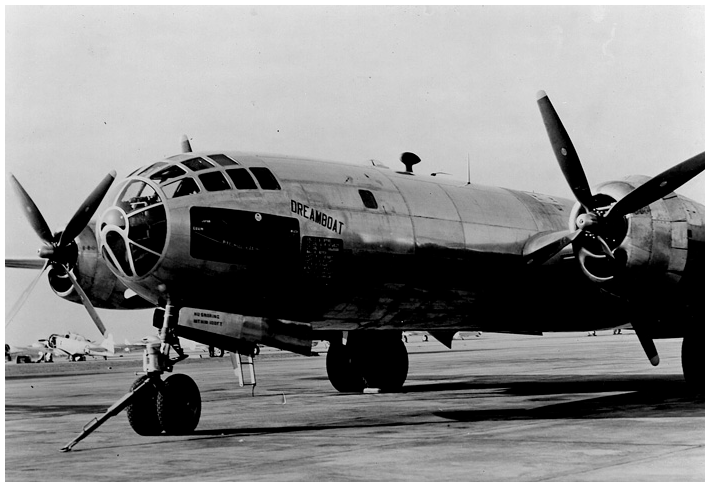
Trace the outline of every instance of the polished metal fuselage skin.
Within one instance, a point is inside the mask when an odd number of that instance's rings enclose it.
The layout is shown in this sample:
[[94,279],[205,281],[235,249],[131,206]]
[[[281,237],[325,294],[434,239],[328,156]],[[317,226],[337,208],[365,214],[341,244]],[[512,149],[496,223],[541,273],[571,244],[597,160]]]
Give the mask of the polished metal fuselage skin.
[[[155,267],[147,275],[127,277],[117,273],[124,284],[150,302],[251,316],[310,323],[313,330],[479,330],[536,334],[545,331],[587,330],[627,323],[632,310],[623,298],[589,281],[579,270],[570,246],[544,265],[529,266],[524,263],[523,248],[534,235],[568,229],[574,201],[514,190],[482,186],[373,166],[359,166],[285,157],[223,152],[244,167],[266,167],[277,177],[281,190],[227,190],[208,192],[203,186],[198,194],[164,200],[167,226],[166,245]],[[704,207],[694,203],[692,246],[703,246]],[[171,157],[171,163],[215,152]],[[260,237],[238,236],[238,232],[259,233]],[[677,274],[679,281],[686,268],[685,263]]]

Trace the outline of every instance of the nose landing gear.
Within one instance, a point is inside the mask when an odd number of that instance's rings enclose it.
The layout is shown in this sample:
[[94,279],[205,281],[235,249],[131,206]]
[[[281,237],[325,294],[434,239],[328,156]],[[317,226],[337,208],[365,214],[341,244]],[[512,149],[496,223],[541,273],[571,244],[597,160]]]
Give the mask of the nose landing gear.
[[[110,418],[127,409],[128,421],[135,432],[144,436],[157,435],[164,431],[168,434],[188,434],[195,430],[199,422],[201,414],[201,397],[197,385],[189,376],[182,374],[169,375],[163,382],[161,378],[162,373],[172,371],[174,364],[187,358],[174,331],[179,311],[168,304],[165,310],[164,324],[160,332],[160,343],[147,343],[143,358],[143,368],[146,373],[133,383],[128,393],[110,407],[101,417],[92,419],[78,436],[60,450],[66,453]],[[175,349],[178,355],[174,360],[169,357],[169,348]]]
[[136,433],[143,436],[151,436],[158,435],[163,432],[170,435],[188,434],[194,431],[198,425],[201,413],[201,398],[199,390],[192,378],[183,374],[175,374],[168,377],[163,381],[158,377],[141,376],[131,387],[131,393],[144,384],[145,388],[143,392],[133,398],[126,408],[129,423]]
[[192,378],[183,374],[175,374],[166,378],[157,393],[156,406],[157,415],[161,427],[167,434],[174,435],[187,434],[193,432],[198,425],[201,413],[201,399],[199,390]]
[[138,434],[142,436],[151,436],[160,434],[162,430],[157,412],[157,402],[158,385],[160,382],[159,377],[152,379],[146,375],[138,378],[130,388],[130,393],[141,387],[145,388],[143,392],[138,396],[134,396],[130,404],[126,406],[126,411],[129,423],[133,430]]

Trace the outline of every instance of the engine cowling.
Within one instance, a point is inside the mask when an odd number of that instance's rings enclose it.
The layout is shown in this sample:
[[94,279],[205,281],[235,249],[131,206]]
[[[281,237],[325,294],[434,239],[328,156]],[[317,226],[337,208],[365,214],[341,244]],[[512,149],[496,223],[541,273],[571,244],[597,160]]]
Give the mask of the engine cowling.
[[[610,259],[600,251],[589,251],[586,244],[577,244],[575,249],[582,270],[593,282],[604,283],[620,277],[630,277],[633,281],[643,284],[677,284],[689,270],[688,265],[690,247],[699,242],[702,249],[704,242],[704,206],[672,192],[662,198],[639,210],[624,217],[622,222],[613,228],[605,228],[605,239],[616,259]],[[597,201],[608,210],[612,205],[649,180],[647,176],[631,176],[621,180],[602,183],[593,189]],[[571,213],[569,224],[571,230],[576,230],[583,222],[584,208],[577,202]],[[701,250],[694,247],[693,252]]]
[[[154,306],[131,291],[118,279],[98,253],[98,245],[92,225],[84,228],[79,235],[68,247],[66,251],[72,254],[70,268],[72,273],[95,307],[109,309],[136,309],[153,308]],[[64,270],[59,266],[51,266],[48,275],[50,286],[59,297],[72,302],[81,304],[81,298],[75,290]]]

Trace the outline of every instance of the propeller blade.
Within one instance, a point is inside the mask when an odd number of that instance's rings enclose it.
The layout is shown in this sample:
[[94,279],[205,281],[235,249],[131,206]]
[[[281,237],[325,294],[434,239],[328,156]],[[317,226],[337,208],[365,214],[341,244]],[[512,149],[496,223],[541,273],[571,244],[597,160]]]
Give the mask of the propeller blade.
[[598,283],[608,282],[614,278],[614,273],[603,275],[597,275],[592,273],[588,270],[588,266],[586,262],[589,257],[595,260],[607,262],[611,265],[615,263],[615,260],[606,258],[606,255],[600,255],[593,253],[582,245],[577,252],[577,258],[581,269],[586,276],[591,280]]
[[106,337],[106,329],[105,327],[88,297],[69,270],[68,266],[64,265],[61,267],[63,267],[71,282],[74,288],[79,295],[84,305],[92,319],[103,336]]
[[603,252],[607,257],[614,261],[615,259],[614,255],[608,244],[606,242],[601,236],[597,235],[595,235],[596,240],[598,241]]
[[648,328],[651,323],[646,317],[642,316],[632,319],[632,327],[648,359],[653,366],[658,366],[660,359],[657,349],[649,332]]
[[524,249],[524,259],[526,264],[531,265],[539,265],[544,263],[561,251],[581,234],[583,230],[578,229],[572,232],[568,231],[562,231],[541,236],[530,244]]
[[606,217],[620,217],[634,212],[662,198],[687,182],[705,169],[705,151],[663,172],[635,189],[624,197],[611,208]]
[[18,299],[8,314],[6,314],[6,329],[11,322],[22,307],[33,290],[39,281],[44,272],[49,265],[49,262],[45,262],[43,267],[39,273],[36,276]]
[[116,171],[111,171],[99,184],[84,202],[69,222],[61,236],[59,243],[59,247],[64,247],[77,237],[88,224],[94,214],[108,191],[116,176]]
[[183,153],[190,153],[193,151],[187,135],[183,135],[181,139],[181,148]]
[[10,173],[10,179],[17,194],[20,200],[21,205],[26,212],[27,219],[34,230],[41,240],[48,245],[52,245],[54,238],[50,229],[38,208],[31,198],[16,178]]
[[566,180],[577,200],[588,211],[593,210],[593,199],[588,182],[577,153],[570,138],[550,100],[544,91],[540,91],[537,95],[537,102],[555,155]]
[[5,258],[5,267],[8,268],[35,269],[43,269],[46,263],[46,259],[36,258]]

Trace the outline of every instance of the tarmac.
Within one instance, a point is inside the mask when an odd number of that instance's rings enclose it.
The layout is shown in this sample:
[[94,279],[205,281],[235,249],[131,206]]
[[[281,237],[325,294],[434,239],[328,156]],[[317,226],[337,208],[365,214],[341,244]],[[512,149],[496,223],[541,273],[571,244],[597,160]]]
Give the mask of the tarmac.
[[124,412],[111,419],[67,454],[59,451],[94,417],[99,416],[126,392],[141,368],[139,356],[71,363],[5,365],[5,481],[475,481],[705,481],[705,400],[686,391],[680,366],[680,340],[656,341],[662,363],[652,368],[632,332],[599,331],[594,338],[582,333],[549,334],[543,337],[490,334],[455,342],[451,351],[433,340],[424,342],[408,339],[410,370],[402,393],[340,394],[333,389],[326,376],[324,346],[319,356],[305,357],[266,349],[256,358],[257,387],[239,388],[228,358],[199,358],[197,354],[176,366],[176,372],[191,375],[200,387],[202,398],[202,421],[191,435],[142,437],[132,432]]

